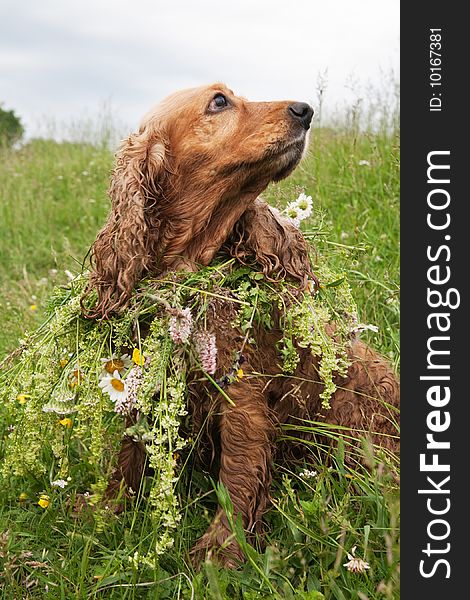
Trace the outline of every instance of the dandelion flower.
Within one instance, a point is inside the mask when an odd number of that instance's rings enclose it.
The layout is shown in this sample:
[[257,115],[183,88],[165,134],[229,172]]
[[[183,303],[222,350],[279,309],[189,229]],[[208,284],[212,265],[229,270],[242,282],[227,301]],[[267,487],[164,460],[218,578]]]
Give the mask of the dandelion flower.
[[118,371],[116,369],[113,374],[106,374],[99,383],[99,387],[110,396],[111,401],[120,406],[127,401],[128,395],[128,390],[126,382],[121,377]]
[[348,563],[342,565],[347,568],[348,571],[355,573],[363,573],[371,566],[365,561],[360,558],[355,557],[356,546],[354,546],[351,551],[351,553],[347,555],[348,559]]
[[50,504],[50,500],[48,495],[42,494],[39,499],[38,501],[38,505],[44,509],[46,509]]
[[176,344],[183,344],[187,342],[191,334],[193,323],[191,312],[189,307],[179,311],[178,315],[174,315],[170,318],[169,327],[170,336]]
[[35,311],[37,310],[37,305],[35,304],[31,304],[29,308],[30,308],[30,310],[34,312]]
[[69,428],[71,428],[73,424],[73,422],[71,418],[66,417],[62,419],[57,422],[64,427]]
[[126,354],[118,356],[112,353],[112,356],[108,358],[102,358],[101,361],[103,369],[109,374],[113,374],[116,369],[120,374],[124,371],[131,366],[132,362],[130,355]]

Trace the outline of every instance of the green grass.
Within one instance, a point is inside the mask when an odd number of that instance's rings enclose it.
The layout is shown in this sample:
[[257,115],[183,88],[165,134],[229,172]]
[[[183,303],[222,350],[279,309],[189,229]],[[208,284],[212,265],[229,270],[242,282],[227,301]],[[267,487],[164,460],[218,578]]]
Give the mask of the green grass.
[[[51,490],[49,478],[12,479],[0,493],[0,589],[5,599],[50,598],[215,598],[275,598],[357,600],[399,597],[398,537],[399,513],[398,487],[387,463],[374,463],[369,470],[348,468],[342,460],[341,443],[336,454],[317,466],[300,465],[289,473],[279,465],[273,486],[273,507],[266,516],[266,547],[248,550],[248,561],[240,571],[226,571],[209,562],[197,573],[187,561],[190,547],[207,526],[218,502],[227,502],[223,490],[215,490],[208,476],[189,466],[182,471],[179,486],[184,518],[176,533],[174,549],[162,558],[158,567],[134,566],[130,560],[136,550],[143,553],[152,541],[152,529],[145,499],[138,498],[134,507],[118,517],[88,506],[77,512],[67,490]],[[0,163],[0,282],[0,359],[16,346],[23,333],[42,321],[42,308],[54,285],[67,281],[66,270],[77,272],[109,208],[106,191],[113,159],[107,147],[36,140],[17,152],[2,151]],[[309,154],[290,179],[266,190],[265,197],[275,203],[286,195],[295,198],[300,187],[313,197],[320,229],[312,241],[329,263],[348,277],[360,311],[361,322],[378,325],[379,334],[369,334],[369,341],[399,366],[398,310],[399,278],[399,150],[397,133],[360,133],[353,128],[343,129],[314,129]],[[343,566],[352,547],[357,546],[356,555],[368,561],[371,569],[364,574],[352,574]],[[37,505],[38,496],[45,491],[52,497],[47,510]],[[305,466],[318,472],[312,479],[299,476]],[[235,523],[235,533],[243,545],[243,533]],[[82,492],[78,481],[69,486]],[[19,501],[22,491],[28,497]]]

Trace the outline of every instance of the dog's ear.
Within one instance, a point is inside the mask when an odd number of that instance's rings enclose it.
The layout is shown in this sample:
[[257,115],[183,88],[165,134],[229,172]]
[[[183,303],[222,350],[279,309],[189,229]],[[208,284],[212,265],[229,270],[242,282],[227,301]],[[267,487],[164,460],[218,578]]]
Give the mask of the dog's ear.
[[158,249],[160,222],[159,217],[159,206],[163,192],[163,180],[166,151],[166,142],[164,133],[149,125],[142,127],[138,133],[130,135],[122,144],[116,155],[116,161],[109,190],[112,207],[106,223],[98,235],[91,249],[92,270],[85,298],[94,288],[98,295],[97,304],[91,309],[84,309],[88,317],[103,318],[122,309],[128,302],[135,284],[145,273],[152,270],[158,257]]
[[244,213],[236,224],[230,237],[225,245],[225,249],[233,256],[244,264],[254,257],[268,278],[275,279],[290,277],[298,281],[301,289],[305,289],[308,285],[309,278],[316,285],[318,281],[312,270],[306,241],[299,229],[275,209],[271,207],[264,201],[257,199]]

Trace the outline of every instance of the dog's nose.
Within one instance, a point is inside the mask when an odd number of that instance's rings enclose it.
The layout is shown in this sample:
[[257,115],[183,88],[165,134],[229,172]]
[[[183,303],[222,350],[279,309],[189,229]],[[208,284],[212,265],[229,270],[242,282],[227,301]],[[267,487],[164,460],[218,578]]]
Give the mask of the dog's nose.
[[297,102],[289,105],[288,110],[291,116],[296,120],[300,121],[304,129],[308,130],[314,113],[313,109],[310,105],[306,103]]

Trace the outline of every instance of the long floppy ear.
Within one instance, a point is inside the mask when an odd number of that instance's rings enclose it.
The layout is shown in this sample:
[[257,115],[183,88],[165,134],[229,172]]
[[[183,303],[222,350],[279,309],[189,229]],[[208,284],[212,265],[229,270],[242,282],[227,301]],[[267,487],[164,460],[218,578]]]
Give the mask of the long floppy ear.
[[95,289],[98,295],[96,306],[84,309],[85,314],[91,318],[106,318],[112,313],[119,312],[127,303],[135,285],[145,272],[151,271],[157,261],[159,234],[158,199],[162,192],[162,179],[164,171],[165,147],[164,137],[149,126],[141,128],[139,133],[130,135],[122,144],[116,155],[116,162],[109,190],[112,207],[106,223],[98,235],[91,249],[91,258],[92,270],[84,299]]
[[290,277],[298,281],[302,290],[307,288],[309,279],[317,286],[318,280],[312,271],[306,241],[299,229],[277,211],[258,198],[244,213],[237,222],[231,235],[224,246],[225,250],[244,264],[254,258],[262,268],[264,274],[271,279]]

